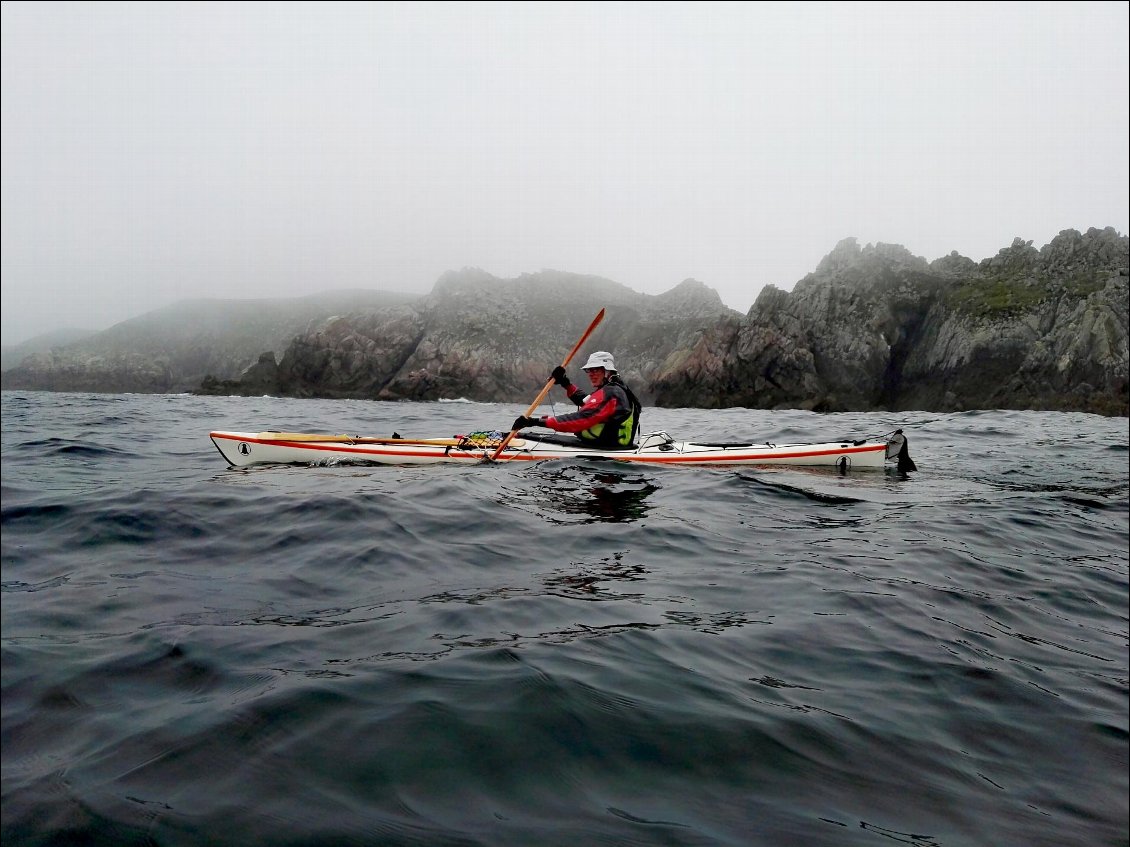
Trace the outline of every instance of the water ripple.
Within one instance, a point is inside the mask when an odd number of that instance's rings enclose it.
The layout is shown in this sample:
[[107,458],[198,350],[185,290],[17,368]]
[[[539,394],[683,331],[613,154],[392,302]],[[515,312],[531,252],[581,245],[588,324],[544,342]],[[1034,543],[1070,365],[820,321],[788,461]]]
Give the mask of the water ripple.
[[209,429],[278,429],[433,434],[496,428],[524,410],[503,404],[430,404],[237,398],[6,394],[3,406],[3,787],[3,844],[533,845],[954,845],[1111,844],[1126,843],[1129,493],[1125,420],[1049,413],[873,414],[647,409],[651,426],[708,440],[824,440],[905,429],[919,472],[902,474],[766,469],[635,468],[588,460],[446,468],[343,466],[226,470],[205,436]]

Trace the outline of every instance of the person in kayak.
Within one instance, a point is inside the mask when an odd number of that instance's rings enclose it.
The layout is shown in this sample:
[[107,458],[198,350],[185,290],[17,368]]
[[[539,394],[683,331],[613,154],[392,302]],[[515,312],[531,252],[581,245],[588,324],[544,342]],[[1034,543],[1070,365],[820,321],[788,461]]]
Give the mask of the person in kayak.
[[595,448],[611,450],[635,447],[641,408],[637,398],[620,378],[610,352],[594,352],[583,367],[594,390],[588,394],[572,383],[562,365],[555,368],[550,377],[563,388],[571,401],[579,408],[573,413],[534,418],[519,415],[512,427],[512,431],[532,426],[542,426],[558,432],[575,434],[582,442]]

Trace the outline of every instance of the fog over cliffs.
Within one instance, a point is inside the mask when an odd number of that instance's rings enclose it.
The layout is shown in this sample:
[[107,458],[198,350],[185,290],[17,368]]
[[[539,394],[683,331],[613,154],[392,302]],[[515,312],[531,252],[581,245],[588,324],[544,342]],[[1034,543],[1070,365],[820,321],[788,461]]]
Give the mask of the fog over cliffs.
[[30,355],[2,374],[4,389],[218,393],[341,398],[529,402],[601,307],[607,316],[578,358],[595,348],[612,351],[625,378],[648,405],[700,407],[803,408],[818,411],[1020,409],[1055,409],[1126,415],[1128,407],[1128,238],[1110,228],[1063,232],[1042,249],[1020,239],[979,263],[955,253],[929,263],[896,245],[841,242],[790,293],[768,286],[745,316],[724,306],[714,289],[690,279],[661,295],[642,295],[610,280],[550,270],[503,280],[477,269],[447,272],[425,297],[374,292],[346,292],[288,301],[198,301],[151,313],[84,339]]

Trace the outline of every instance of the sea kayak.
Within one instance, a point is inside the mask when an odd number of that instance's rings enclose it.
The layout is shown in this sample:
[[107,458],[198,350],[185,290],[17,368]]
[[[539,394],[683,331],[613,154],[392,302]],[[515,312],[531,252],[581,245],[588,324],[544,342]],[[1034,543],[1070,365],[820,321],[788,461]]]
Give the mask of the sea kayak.
[[837,468],[842,471],[858,469],[882,469],[888,461],[898,460],[901,471],[910,460],[901,430],[881,438],[802,444],[767,443],[761,444],[678,441],[662,431],[641,436],[638,447],[618,450],[596,450],[572,437],[534,435],[526,431],[508,441],[503,452],[494,455],[509,433],[480,432],[443,438],[414,439],[397,436],[389,438],[317,433],[212,431],[209,437],[229,465],[239,468],[262,464],[363,464],[414,465],[449,463],[526,462],[560,459],[602,459],[633,463],[678,466],[781,465]]

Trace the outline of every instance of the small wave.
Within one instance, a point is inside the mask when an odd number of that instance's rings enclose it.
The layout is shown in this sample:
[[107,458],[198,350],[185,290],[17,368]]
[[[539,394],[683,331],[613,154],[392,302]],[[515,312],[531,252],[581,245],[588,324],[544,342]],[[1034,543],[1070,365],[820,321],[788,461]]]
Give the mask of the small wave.
[[98,458],[119,456],[123,457],[131,455],[123,450],[87,441],[52,437],[47,439],[42,439],[24,442],[19,445],[19,449],[33,452],[40,456],[47,455],[55,455],[84,458]]
[[867,502],[861,499],[811,490],[775,481],[770,481],[746,474],[738,474],[741,479],[790,496],[796,496],[813,501],[836,505],[854,504]]
[[70,575],[64,575],[58,577],[31,584],[18,581],[5,581],[0,584],[0,592],[36,592],[56,588],[67,584],[70,580]]

